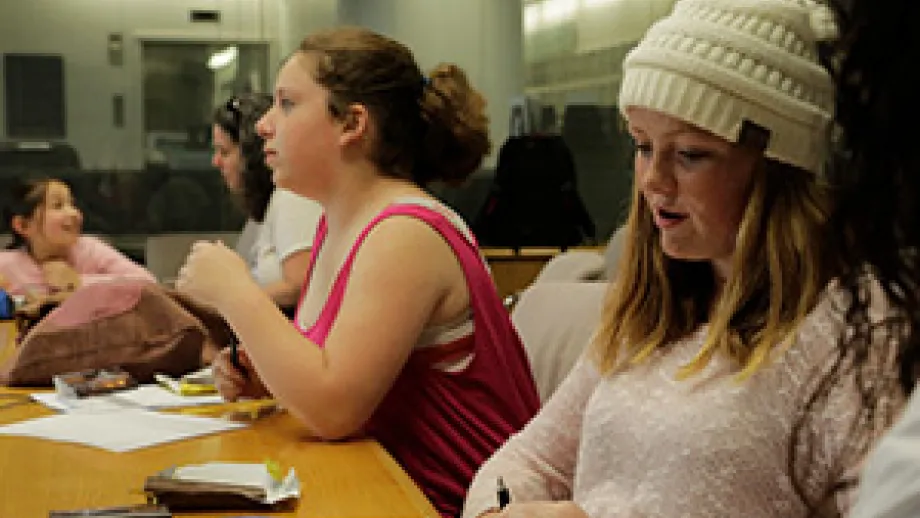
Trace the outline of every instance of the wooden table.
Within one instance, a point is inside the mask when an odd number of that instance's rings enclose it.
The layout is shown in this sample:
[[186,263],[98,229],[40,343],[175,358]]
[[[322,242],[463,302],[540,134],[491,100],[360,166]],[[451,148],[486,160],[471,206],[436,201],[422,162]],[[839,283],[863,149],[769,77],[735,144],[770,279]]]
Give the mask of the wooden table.
[[[94,448],[29,438],[0,436],[0,517],[20,518],[45,517],[50,510],[144,503],[143,484],[145,477],[173,465],[220,461],[262,462],[269,458],[278,460],[284,469],[294,467],[301,481],[301,498],[295,511],[287,513],[219,513],[175,514],[192,517],[259,515],[309,517],[389,518],[438,517],[437,512],[401,468],[377,442],[370,440],[329,443],[311,441],[293,418],[284,412],[253,420],[248,428],[122,453],[113,453]],[[2,408],[7,400],[0,398],[0,425],[52,413],[34,402]],[[222,415],[237,405],[187,409],[184,413]],[[0,388],[2,395],[26,395],[29,391]],[[0,349],[0,360],[9,353]]]
[[[558,248],[528,247],[519,249],[488,247],[482,249],[483,255],[489,264],[498,293],[501,298],[521,291],[530,285],[548,262],[564,251]],[[588,250],[603,253],[603,247],[587,246],[571,247],[569,250]]]
[[501,298],[518,292],[530,285],[548,261],[560,253],[560,249],[552,248],[526,248],[518,250],[507,248],[485,248],[481,251],[489,264],[498,293]]
[[12,354],[14,343],[16,336],[16,329],[14,321],[0,321],[0,365],[2,365],[8,357]]

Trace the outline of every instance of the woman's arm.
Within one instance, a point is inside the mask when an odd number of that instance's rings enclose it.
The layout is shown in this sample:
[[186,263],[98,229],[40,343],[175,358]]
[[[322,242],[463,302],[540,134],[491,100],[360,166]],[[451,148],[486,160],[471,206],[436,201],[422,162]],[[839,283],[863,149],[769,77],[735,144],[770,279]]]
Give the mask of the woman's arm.
[[513,436],[483,464],[476,474],[468,491],[464,507],[463,518],[474,518],[497,508],[496,491],[499,476],[509,489],[513,502],[553,501],[568,500],[572,498],[572,485],[575,474],[585,409],[588,401],[601,379],[593,362],[586,353],[579,360],[559,388],[537,415],[523,430]]
[[314,432],[324,439],[337,439],[356,433],[372,414],[398,376],[422,331],[456,282],[463,282],[462,272],[449,246],[425,223],[410,218],[394,217],[382,221],[370,233],[357,253],[339,313],[322,349],[302,336],[258,286],[243,272],[245,265],[233,252],[219,245],[196,243],[180,278],[180,288],[219,309],[246,348],[257,374],[276,398]]

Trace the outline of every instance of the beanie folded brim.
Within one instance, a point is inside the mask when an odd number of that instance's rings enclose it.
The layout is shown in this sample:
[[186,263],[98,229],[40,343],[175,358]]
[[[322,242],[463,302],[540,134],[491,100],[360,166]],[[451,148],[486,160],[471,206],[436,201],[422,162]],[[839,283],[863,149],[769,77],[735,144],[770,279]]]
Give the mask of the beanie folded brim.
[[816,112],[812,124],[801,124],[801,111],[795,119],[786,116],[774,107],[763,106],[741,99],[735,94],[726,91],[717,84],[705,82],[700,79],[661,68],[644,67],[638,63],[633,63],[623,76],[618,102],[620,110],[624,112],[628,107],[641,107],[668,115],[710,132],[731,142],[737,143],[741,135],[743,122],[748,121],[771,131],[765,154],[769,158],[816,173],[822,172],[827,138],[828,117]]

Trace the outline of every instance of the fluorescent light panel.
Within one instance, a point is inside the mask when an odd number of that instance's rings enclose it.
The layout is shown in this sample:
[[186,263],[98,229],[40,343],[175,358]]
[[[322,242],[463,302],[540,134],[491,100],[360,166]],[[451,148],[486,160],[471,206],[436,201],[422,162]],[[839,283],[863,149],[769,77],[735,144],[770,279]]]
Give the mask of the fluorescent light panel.
[[206,66],[212,70],[218,70],[228,65],[238,58],[238,50],[236,46],[230,46],[211,55]]

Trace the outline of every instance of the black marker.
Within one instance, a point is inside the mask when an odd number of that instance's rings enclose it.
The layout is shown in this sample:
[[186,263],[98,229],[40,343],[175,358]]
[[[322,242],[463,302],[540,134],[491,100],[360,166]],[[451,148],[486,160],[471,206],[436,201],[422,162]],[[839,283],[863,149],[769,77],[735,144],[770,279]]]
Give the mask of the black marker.
[[506,485],[504,483],[502,477],[498,477],[497,482],[497,496],[499,508],[501,510],[505,508],[509,504],[511,499],[510,492]]

